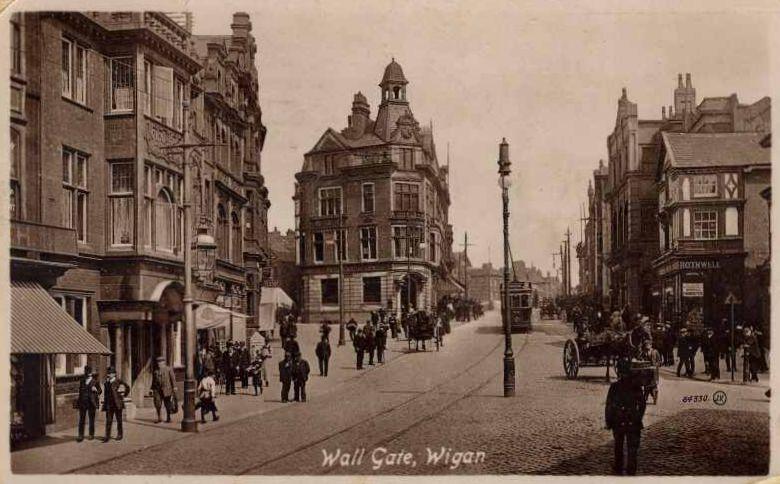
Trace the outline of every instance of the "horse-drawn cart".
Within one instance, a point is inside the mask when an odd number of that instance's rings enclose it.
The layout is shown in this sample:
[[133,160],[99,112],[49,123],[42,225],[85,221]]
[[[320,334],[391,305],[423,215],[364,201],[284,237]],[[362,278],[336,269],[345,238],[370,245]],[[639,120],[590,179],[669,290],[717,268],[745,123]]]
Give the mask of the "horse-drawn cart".
[[415,351],[419,350],[419,345],[421,341],[423,350],[426,351],[426,341],[432,341],[435,345],[436,351],[439,351],[440,345],[440,336],[432,317],[423,313],[418,313],[410,316],[408,323],[408,346],[410,350],[413,340],[415,344]]
[[617,362],[622,359],[630,360],[631,364],[628,377],[637,379],[637,383],[645,389],[645,397],[652,395],[655,404],[657,399],[658,365],[654,362],[637,359],[639,343],[632,343],[631,333],[607,329],[599,333],[592,333],[586,329],[578,333],[577,337],[568,339],[564,344],[563,357],[564,371],[568,379],[576,379],[581,367],[606,367],[606,379],[610,379],[610,366],[614,369],[617,376]]

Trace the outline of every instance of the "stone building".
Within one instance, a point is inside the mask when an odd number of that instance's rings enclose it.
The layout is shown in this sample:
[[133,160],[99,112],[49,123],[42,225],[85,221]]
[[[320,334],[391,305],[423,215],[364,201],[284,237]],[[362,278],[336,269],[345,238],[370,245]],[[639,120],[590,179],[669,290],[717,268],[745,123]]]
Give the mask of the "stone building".
[[365,318],[370,311],[383,307],[398,312],[407,305],[427,310],[436,304],[440,289],[446,282],[451,264],[452,229],[447,219],[450,202],[447,167],[439,166],[431,126],[420,126],[412,113],[407,96],[408,82],[400,65],[393,60],[386,68],[380,83],[380,103],[376,116],[373,120],[367,99],[360,91],[355,95],[346,128],[340,131],[329,128],[305,156],[301,171],[296,174],[295,202],[298,243],[297,256],[303,279],[302,314],[304,322],[339,321],[339,259],[341,259],[344,278],[342,306],[346,317]]
[[[212,57],[196,50],[192,34],[162,12],[28,12],[12,16],[11,203],[12,344],[27,333],[53,339],[55,330],[26,320],[28,293],[17,292],[16,285],[32,284],[33,290],[43,291],[76,323],[102,343],[95,347],[82,340],[83,353],[69,346],[12,350],[12,366],[19,381],[41,381],[40,388],[24,384],[12,412],[21,432],[38,436],[48,428],[72,425],[75,417],[72,403],[85,362],[104,373],[107,365],[115,366],[120,378],[131,384],[133,405],[150,405],[149,390],[153,358],[163,355],[179,374],[182,370],[183,234],[202,224],[215,235],[221,251],[215,276],[196,287],[195,295],[201,307],[214,306],[221,288],[217,283],[229,277],[236,287],[234,311],[240,320],[251,309],[257,283],[252,281],[258,265],[263,265],[267,195],[260,174],[260,152],[265,134],[257,101],[257,73],[253,60],[256,51],[247,14],[236,14],[217,70]],[[218,139],[226,145],[227,157],[219,158],[208,149],[189,149],[194,175],[191,190],[184,186],[181,144],[215,141],[215,127],[207,121],[218,109],[231,119],[230,137]],[[193,228],[182,225],[184,191],[191,193],[194,206]],[[231,224],[229,231],[219,224],[218,206],[229,191]],[[109,359],[88,353],[110,353]]]
[[609,268],[605,262],[606,256],[605,248],[609,247],[608,236],[609,236],[608,207],[605,198],[609,170],[604,164],[603,160],[599,160],[599,168],[593,171],[593,179],[589,181],[586,220],[584,227],[583,241],[577,248],[579,262],[581,294],[586,295],[603,304],[608,305],[609,299]]
[[492,263],[483,263],[481,267],[477,268],[470,268],[468,272],[469,282],[469,294],[471,298],[483,304],[487,308],[492,309],[494,302],[501,300],[501,287],[503,280],[503,273],[500,269],[492,267]]

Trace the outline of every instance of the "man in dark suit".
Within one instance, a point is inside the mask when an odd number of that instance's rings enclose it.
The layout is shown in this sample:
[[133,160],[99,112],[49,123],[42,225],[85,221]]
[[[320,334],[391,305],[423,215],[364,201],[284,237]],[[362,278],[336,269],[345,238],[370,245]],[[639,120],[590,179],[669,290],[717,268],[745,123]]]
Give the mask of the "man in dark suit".
[[123,422],[124,396],[130,392],[130,387],[124,382],[118,379],[114,368],[110,367],[107,373],[107,377],[104,384],[104,396],[103,409],[106,413],[106,430],[103,442],[108,442],[110,439],[113,419],[116,418],[117,422],[117,440],[123,439]]
[[310,367],[307,360],[303,359],[300,354],[293,355],[292,373],[294,384],[294,397],[295,401],[299,401],[306,402],[306,384],[310,371]]
[[611,384],[608,392],[605,409],[606,428],[612,430],[614,438],[614,460],[613,471],[618,475],[622,475],[624,467],[624,444],[627,445],[627,462],[625,468],[628,475],[635,475],[637,468],[637,457],[643,423],[642,422],[646,407],[645,398],[641,384],[630,377],[630,361],[622,359],[618,362],[618,381]]
[[384,324],[380,323],[374,335],[374,339],[376,350],[377,363],[384,363],[384,352],[386,347],[387,335],[387,330]]
[[374,353],[376,346],[374,328],[368,321],[363,329],[364,343],[364,347],[368,354],[369,361],[368,364],[372,366],[374,365]]
[[315,349],[315,353],[318,359],[319,368],[320,372],[320,376],[324,376],[327,377],[328,371],[328,367],[329,359],[331,355],[331,348],[327,337],[322,336],[321,341],[317,345]]
[[89,420],[89,440],[94,439],[95,421],[96,410],[99,406],[99,398],[102,392],[97,377],[97,372],[93,372],[90,366],[86,365],[84,369],[84,375],[80,381],[79,386],[79,391],[76,403],[79,411],[78,432],[77,442],[83,441],[86,418],[87,416]]
[[358,370],[363,369],[363,364],[365,348],[365,339],[363,335],[363,329],[358,329],[353,339],[353,345],[356,352],[356,367]]
[[223,355],[223,373],[225,377],[225,394],[234,395],[235,393],[235,387],[236,369],[238,365],[238,356],[234,350],[232,344],[229,343],[227,351]]
[[279,368],[280,382],[282,383],[281,394],[281,399],[282,403],[287,403],[289,400],[289,393],[293,375],[293,367],[292,354],[286,351],[284,359],[279,362]]

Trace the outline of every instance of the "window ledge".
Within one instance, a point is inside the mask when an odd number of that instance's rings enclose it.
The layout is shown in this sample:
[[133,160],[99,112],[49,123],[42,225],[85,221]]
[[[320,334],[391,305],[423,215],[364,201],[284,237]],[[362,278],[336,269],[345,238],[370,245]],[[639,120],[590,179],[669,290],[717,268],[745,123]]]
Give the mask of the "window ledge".
[[61,97],[63,101],[65,101],[70,104],[80,108],[91,113],[94,113],[94,110],[85,104],[62,95]]

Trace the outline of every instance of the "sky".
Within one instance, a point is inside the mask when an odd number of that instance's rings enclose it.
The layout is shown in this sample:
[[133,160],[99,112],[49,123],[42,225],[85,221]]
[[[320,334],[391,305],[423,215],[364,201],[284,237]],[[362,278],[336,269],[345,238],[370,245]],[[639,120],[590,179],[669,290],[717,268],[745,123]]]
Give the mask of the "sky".
[[[259,50],[260,100],[267,132],[261,167],[270,193],[269,225],[283,231],[293,226],[293,175],[301,169],[304,153],[311,149],[327,128],[344,129],[354,93],[362,90],[371,105],[372,118],[376,116],[382,72],[393,56],[402,67],[409,82],[407,94],[413,114],[421,124],[433,123],[439,161],[445,163],[449,143],[451,204],[449,216],[455,232],[454,251],[460,251],[465,231],[469,233],[469,255],[474,265],[502,262],[501,200],[497,171],[498,144],[504,136],[509,143],[513,184],[510,196],[512,256],[552,272],[553,252],[557,251],[568,226],[572,233],[572,255],[580,236],[580,206],[585,203],[588,182],[600,159],[606,159],[606,138],[614,127],[617,103],[624,86],[630,100],[638,104],[640,118],[660,119],[661,106],[671,105],[678,73],[690,73],[698,98],[738,94],[741,102],[753,102],[770,93],[769,43],[772,16],[745,7],[740,14],[716,9],[716,3],[688,2],[684,10],[672,3],[652,11],[627,11],[622,1],[572,9],[573,4],[528,2],[395,1],[391,2],[259,1],[255,2],[221,1],[218,8],[201,0],[184,2],[195,14],[195,34],[228,34],[232,11],[249,12]],[[577,284],[577,260],[573,260],[573,283]]]

